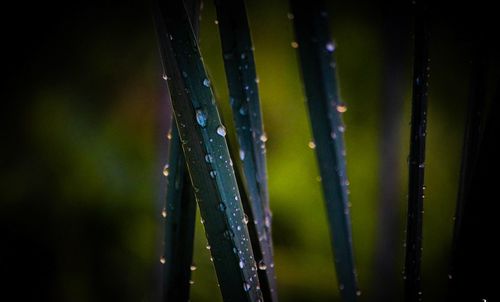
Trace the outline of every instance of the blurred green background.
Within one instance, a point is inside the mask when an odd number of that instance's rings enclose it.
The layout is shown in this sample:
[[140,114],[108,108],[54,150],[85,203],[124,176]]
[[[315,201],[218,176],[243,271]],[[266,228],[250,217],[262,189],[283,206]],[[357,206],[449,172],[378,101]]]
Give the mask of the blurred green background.
[[[74,2],[67,9],[51,4],[37,4],[26,9],[20,7],[24,22],[2,26],[9,42],[6,57],[7,92],[2,113],[2,147],[0,183],[0,220],[5,235],[1,250],[0,268],[7,281],[7,293],[25,301],[159,301],[161,222],[160,210],[165,193],[165,180],[161,172],[166,158],[170,106],[160,64],[150,6],[141,2],[101,3]],[[383,293],[398,301],[401,294],[408,147],[411,70],[411,19],[406,5],[388,2],[382,5],[364,1],[343,2],[333,0],[328,4],[333,36],[337,46],[337,62],[342,99],[349,105],[344,115],[355,255],[363,301],[371,301]],[[311,134],[295,49],[289,45],[294,39],[286,1],[247,1],[253,37],[265,126],[269,138],[267,154],[279,295],[282,301],[338,301],[338,294],[314,150],[308,148]],[[468,51],[455,31],[455,19],[441,15],[435,19],[431,44],[431,75],[427,146],[423,265],[424,291],[430,301],[438,300],[444,295],[459,171],[465,105],[468,94]],[[200,47],[217,94],[222,117],[230,130],[232,123],[213,3],[207,1],[202,12]],[[220,296],[201,224],[197,218],[192,301],[220,301]],[[381,213],[392,213],[390,234],[380,230],[387,222]],[[390,209],[380,209],[384,197],[394,200]],[[380,272],[379,261],[390,263],[389,273]],[[392,247],[376,257],[381,242]],[[383,181],[391,188],[389,197],[380,190]],[[235,145],[234,130],[228,137]],[[382,126],[387,119],[392,130]]]

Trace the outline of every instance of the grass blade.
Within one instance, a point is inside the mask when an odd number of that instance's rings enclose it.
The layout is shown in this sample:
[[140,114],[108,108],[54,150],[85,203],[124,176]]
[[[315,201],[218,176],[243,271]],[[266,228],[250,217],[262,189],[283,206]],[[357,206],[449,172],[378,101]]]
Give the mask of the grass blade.
[[262,298],[251,245],[232,164],[225,138],[226,130],[221,122],[193,30],[182,1],[181,0],[160,2],[157,21],[164,66],[170,78],[168,82],[171,93],[178,97],[172,98],[175,116],[188,168],[201,214],[204,221],[205,232],[208,240],[222,295],[225,301],[257,301]]
[[409,182],[405,256],[404,277],[405,301],[421,301],[422,297],[421,280],[422,231],[423,217],[424,179],[425,153],[426,123],[427,125],[427,103],[429,68],[428,43],[427,16],[427,9],[425,1],[415,1],[415,10],[413,84],[412,103],[410,144],[409,165]]
[[163,265],[163,301],[189,301],[189,296],[192,258],[193,256],[193,245],[195,226],[196,205],[193,190],[186,169],[186,165],[183,154],[177,129],[173,123],[169,148],[168,166],[165,167],[164,172],[167,176],[167,205],[162,211],[162,215],[165,219],[164,252],[161,262]]
[[266,301],[277,301],[277,294],[275,278],[271,231],[271,214],[269,206],[269,197],[267,185],[267,173],[265,153],[265,144],[266,136],[264,132],[257,84],[258,80],[255,65],[250,31],[244,2],[240,0],[221,0],[216,2],[216,7],[223,52],[224,62],[234,120],[240,148],[239,153],[243,165],[244,181],[249,197],[249,208],[247,212],[252,214],[253,218],[248,226],[258,236],[251,242],[260,267],[259,276],[264,297]]
[[322,3],[315,1],[305,4],[299,0],[291,0],[291,5],[300,61],[310,117],[322,181],[335,263],[341,295],[344,301],[355,301],[358,293],[352,243],[352,236],[348,202],[347,178],[345,160],[345,151],[343,138],[344,126],[342,122],[341,113],[345,111],[345,106],[339,99],[334,59],[333,54],[335,46],[331,40],[326,11]]
[[[172,121],[170,131],[168,136],[169,140],[168,162],[163,171],[167,178],[167,188],[166,205],[162,211],[162,216],[165,220],[164,247],[164,251],[163,256],[160,260],[163,265],[163,301],[189,301],[189,296],[194,240],[195,227],[196,205],[193,189],[186,169],[186,165],[175,120],[172,116]],[[185,1],[191,20],[199,20],[199,14],[200,2],[196,0]],[[193,29],[198,36],[198,23],[193,23]]]

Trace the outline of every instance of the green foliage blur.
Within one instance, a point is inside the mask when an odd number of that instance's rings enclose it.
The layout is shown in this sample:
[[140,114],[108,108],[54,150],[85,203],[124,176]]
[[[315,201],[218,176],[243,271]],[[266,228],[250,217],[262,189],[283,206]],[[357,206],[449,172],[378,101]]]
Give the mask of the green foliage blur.
[[[53,7],[33,7],[25,17],[28,23],[11,36],[14,47],[7,71],[11,76],[7,84],[13,90],[2,112],[2,148],[0,180],[0,222],[5,235],[0,254],[0,270],[9,280],[5,285],[19,301],[159,301],[161,239],[162,235],[160,210],[165,194],[165,180],[161,172],[166,156],[170,106],[162,73],[150,6],[135,2],[92,4],[81,2],[60,13]],[[311,133],[295,50],[290,46],[294,38],[286,1],[247,1],[255,52],[265,126],[269,139],[267,146],[270,191],[279,295],[282,301],[335,301],[339,300],[314,150],[308,147]],[[375,266],[376,242],[385,235],[379,232],[380,181],[385,174],[380,170],[381,144],[385,136],[380,125],[388,109],[382,94],[385,52],[383,20],[386,16],[385,6],[377,7],[369,1],[346,3],[331,1],[328,8],[337,49],[336,53],[342,99],[349,105],[344,115],[355,255],[363,301],[371,301],[378,290],[374,285],[380,277]],[[437,300],[444,295],[459,171],[465,103],[468,95],[468,75],[459,39],[450,34],[451,28],[444,21],[435,27],[432,39],[425,198],[423,267],[424,288],[430,300]],[[403,64],[398,82],[403,90],[397,127],[396,162],[397,179],[393,179],[398,201],[394,209],[399,227],[393,240],[397,248],[389,260],[396,264],[392,276],[397,282],[385,289],[397,297],[401,294],[405,212],[411,78],[411,19],[408,15],[405,22],[407,33],[397,46],[401,51]],[[230,130],[232,123],[213,3],[206,1],[202,13],[200,47],[214,86],[225,122]],[[214,270],[210,261],[202,226],[197,218],[192,301],[221,301]],[[230,142],[236,147],[234,132],[229,131]]]

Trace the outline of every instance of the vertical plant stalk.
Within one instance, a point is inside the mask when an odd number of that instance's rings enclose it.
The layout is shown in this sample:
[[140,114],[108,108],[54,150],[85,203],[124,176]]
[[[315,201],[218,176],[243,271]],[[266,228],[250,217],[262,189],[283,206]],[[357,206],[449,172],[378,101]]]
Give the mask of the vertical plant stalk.
[[313,1],[304,6],[300,0],[291,0],[294,27],[298,45],[299,55],[311,123],[315,142],[315,146],[323,187],[335,264],[341,295],[344,301],[356,301],[359,292],[357,288],[357,276],[354,263],[351,226],[348,199],[348,182],[346,173],[345,152],[343,136],[345,128],[342,121],[341,113],[346,111],[345,104],[340,101],[338,90],[334,57],[335,45],[331,40],[327,15],[324,4],[319,1]]
[[169,78],[168,82],[170,91],[178,97],[172,98],[175,117],[191,180],[204,224],[205,230],[223,298],[226,301],[260,301],[262,297],[255,262],[232,164],[225,138],[226,130],[222,124],[195,36],[184,6],[182,0],[162,1],[157,10],[157,23],[164,66]]
[[269,205],[269,197],[267,183],[267,173],[265,153],[265,146],[266,136],[264,132],[258,92],[258,78],[256,72],[250,31],[244,2],[240,0],[215,0],[226,74],[230,97],[230,101],[239,144],[239,155],[243,165],[243,170],[245,187],[249,197],[248,209],[253,218],[248,226],[257,236],[252,242],[254,252],[259,265],[259,277],[265,301],[277,301],[277,296],[271,234],[271,213]]
[[164,250],[163,256],[160,260],[163,265],[163,301],[189,301],[189,296],[195,225],[196,205],[193,190],[186,170],[186,166],[177,129],[174,124],[170,133],[170,137],[168,165],[164,169],[164,174],[167,174],[167,191],[166,206],[162,211],[162,215],[165,219]]
[[421,276],[422,238],[423,216],[424,181],[425,157],[425,140],[426,136],[429,65],[428,47],[429,41],[427,19],[427,5],[425,1],[415,1],[414,55],[413,74],[413,84],[409,164],[409,179],[408,202],[406,236],[405,262],[404,273],[404,290],[405,302],[422,301]]
[[482,41],[476,41],[473,60],[471,78],[471,92],[468,103],[466,122],[462,151],[462,158],[456,209],[450,268],[449,272],[450,286],[449,298],[454,300],[459,299],[463,292],[462,286],[468,286],[466,281],[459,271],[464,269],[459,266],[466,260],[464,249],[466,245],[470,244],[465,237],[462,230],[464,217],[468,211],[464,210],[473,206],[473,201],[478,197],[473,191],[478,189],[474,181],[478,174],[477,165],[482,147],[482,138],[485,124],[486,98],[486,70],[485,55]]
[[[191,272],[194,242],[196,208],[196,204],[193,189],[186,168],[186,163],[184,157],[177,127],[174,119],[172,116],[170,132],[168,136],[169,142],[168,162],[163,171],[167,178],[167,189],[166,204],[160,215],[165,219],[164,248],[163,257],[159,260],[163,265],[163,279],[162,288],[163,301],[188,301],[189,299]],[[185,0],[186,6],[190,14],[190,19],[195,21],[199,20],[200,4],[200,0]],[[193,22],[193,29],[198,37],[199,27],[198,22]],[[170,98],[177,96],[170,94]]]

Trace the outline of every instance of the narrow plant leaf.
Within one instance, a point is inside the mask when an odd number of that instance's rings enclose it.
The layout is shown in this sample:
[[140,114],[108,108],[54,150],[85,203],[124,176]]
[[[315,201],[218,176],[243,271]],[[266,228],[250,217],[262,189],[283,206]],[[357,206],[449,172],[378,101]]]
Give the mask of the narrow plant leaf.
[[167,176],[167,192],[166,205],[161,214],[165,221],[164,248],[164,252],[163,256],[160,260],[163,265],[163,301],[189,301],[189,296],[191,271],[195,225],[196,205],[193,190],[186,170],[186,166],[175,122],[169,135],[170,139],[168,163],[162,172]]
[[[265,153],[265,146],[266,136],[263,127],[258,90],[258,78],[256,72],[250,31],[244,2],[240,0],[215,0],[225,68],[230,97],[230,101],[240,149],[238,153],[243,164],[244,184],[249,196],[249,207],[248,211],[253,217],[248,226],[257,236],[252,242],[253,249],[259,264],[259,277],[265,301],[277,301],[277,294],[275,278],[271,231],[271,214],[269,206],[269,197],[267,185],[267,173]],[[261,257],[257,257],[259,253]]]
[[[165,220],[164,247],[164,252],[160,261],[163,265],[163,301],[188,301],[189,299],[194,240],[195,227],[196,205],[193,189],[188,174],[176,123],[172,116],[170,131],[168,135],[169,143],[168,161],[163,171],[164,174],[167,178],[167,189],[166,204],[162,210],[161,215]],[[190,20],[199,20],[200,0],[185,0],[186,7],[190,13]],[[198,23],[193,22],[193,29],[198,36]]]
[[257,301],[262,298],[255,262],[232,164],[225,138],[226,130],[221,122],[207,75],[202,60],[194,33],[182,1],[174,0],[159,3],[157,21],[164,66],[169,78],[168,82],[171,93],[177,96],[172,99],[176,122],[178,127],[184,153],[197,200],[204,223],[205,231],[219,282],[222,295],[225,301]]
[[425,146],[427,115],[427,103],[429,68],[428,43],[427,16],[427,9],[425,1],[415,1],[414,7],[415,13],[414,44],[413,83],[409,164],[409,178],[408,201],[406,236],[405,261],[404,274],[405,301],[421,301],[422,297],[421,280],[422,231],[423,219],[424,177],[425,155]]
[[341,102],[339,98],[334,57],[335,45],[331,40],[326,10],[323,3],[319,1],[313,1],[306,4],[299,0],[290,1],[292,11],[294,28],[297,41],[291,44],[298,48],[299,56],[314,139],[310,146],[315,148],[318,160],[322,181],[336,270],[341,294],[344,301],[355,301],[358,293],[352,243],[352,235],[348,202],[348,182],[346,173],[345,154],[343,135],[345,128],[342,121],[341,113],[346,110],[345,104]]
[[[457,199],[451,257],[450,268],[448,276],[449,284],[448,301],[455,301],[461,299],[478,299],[480,295],[484,297],[485,292],[479,293],[477,284],[482,283],[481,278],[469,272],[477,270],[469,266],[478,266],[481,260],[473,260],[476,247],[489,239],[489,235],[481,235],[485,228],[483,224],[478,221],[487,220],[484,214],[488,210],[478,204],[480,193],[487,197],[487,183],[480,180],[487,178],[481,170],[481,159],[487,154],[488,142],[483,142],[483,137],[485,130],[492,130],[485,127],[488,123],[487,112],[487,60],[488,54],[484,47],[483,39],[478,39],[474,45],[472,65],[470,94],[466,114],[466,123],[462,151],[462,158]],[[470,294],[477,290],[476,297]],[[488,168],[492,167],[488,163]]]

